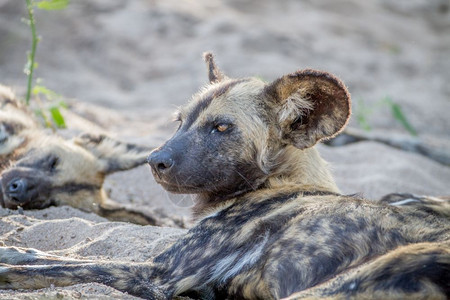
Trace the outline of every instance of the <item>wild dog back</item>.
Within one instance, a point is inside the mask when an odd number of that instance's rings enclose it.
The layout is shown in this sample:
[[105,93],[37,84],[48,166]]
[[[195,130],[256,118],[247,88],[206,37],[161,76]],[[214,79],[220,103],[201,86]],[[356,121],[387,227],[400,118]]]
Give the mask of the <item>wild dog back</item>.
[[[382,206],[363,200],[349,197],[299,192],[285,194],[285,191],[273,191],[273,195],[263,198],[253,195],[257,200],[243,197],[239,203],[235,203],[213,215],[204,219],[169,250],[153,260],[160,272],[155,273],[157,281],[169,295],[185,292],[195,298],[222,298],[269,299],[286,297],[297,291],[305,290],[387,253],[401,246],[427,241],[438,243],[448,240],[450,229],[447,221],[426,213]],[[416,292],[423,292],[421,279],[425,283],[429,279],[414,275],[415,267],[420,273],[421,267],[410,264],[411,274],[397,274],[404,279],[393,283],[384,290],[385,295],[405,292],[407,288],[416,287]],[[434,278],[448,278],[447,270],[434,264]],[[431,248],[436,255],[435,260],[439,259],[439,253]],[[446,258],[450,254],[447,247]]]

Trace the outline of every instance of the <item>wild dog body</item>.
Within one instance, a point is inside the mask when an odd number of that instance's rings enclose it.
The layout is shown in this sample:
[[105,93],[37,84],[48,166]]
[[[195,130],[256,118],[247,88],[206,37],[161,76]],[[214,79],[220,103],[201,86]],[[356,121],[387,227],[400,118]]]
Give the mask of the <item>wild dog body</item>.
[[148,159],[156,180],[171,192],[194,193],[200,195],[194,210],[199,222],[171,247],[148,263],[134,264],[122,262],[65,261],[39,253],[27,253],[20,249],[2,248],[0,255],[0,288],[38,288],[50,285],[68,285],[83,282],[100,282],[142,297],[152,299],[169,299],[178,295],[187,295],[194,298],[211,299],[217,298],[276,299],[296,293],[293,297],[370,297],[375,295],[379,298],[417,296],[427,298],[445,298],[450,292],[450,251],[449,247],[450,225],[446,217],[411,207],[396,207],[340,195],[323,161],[313,147],[316,142],[339,132],[346,123],[350,113],[350,98],[343,84],[328,73],[307,70],[284,76],[268,85],[256,79],[227,79],[215,66],[211,56],[207,56],[211,84],[179,112],[180,128],[168,142],[150,155]]
[[24,209],[42,209],[52,205],[69,205],[87,211],[95,212],[111,219],[146,224],[175,226],[173,222],[161,214],[159,220],[157,213],[153,216],[119,205],[108,199],[102,187],[106,175],[118,171],[130,169],[146,162],[146,158],[151,148],[120,142],[102,135],[85,134],[71,140],[66,140],[54,134],[49,134],[34,121],[32,114],[15,99],[14,95],[8,88],[0,86],[0,150],[0,206],[12,209],[20,207]]

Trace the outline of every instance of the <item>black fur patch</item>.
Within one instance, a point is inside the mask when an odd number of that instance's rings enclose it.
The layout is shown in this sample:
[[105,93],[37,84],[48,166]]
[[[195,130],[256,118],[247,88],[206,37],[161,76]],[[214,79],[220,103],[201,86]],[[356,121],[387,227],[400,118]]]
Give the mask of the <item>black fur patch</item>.
[[56,155],[52,154],[45,155],[44,157],[38,158],[31,153],[28,153],[28,154],[16,164],[16,166],[21,167],[28,168],[36,170],[54,172],[56,171],[56,167],[58,163],[59,158]]
[[86,183],[68,182],[61,186],[59,186],[53,187],[53,190],[57,193],[63,193],[72,194],[76,193],[80,191],[91,191],[89,192],[99,191],[101,188],[101,186]]
[[229,81],[225,83],[218,85],[217,88],[210,90],[197,104],[192,111],[190,111],[184,124],[185,128],[189,128],[193,124],[203,110],[204,110],[208,107],[215,98],[220,96],[224,94],[233,87],[242,82],[248,81],[248,79],[238,79],[240,80]]

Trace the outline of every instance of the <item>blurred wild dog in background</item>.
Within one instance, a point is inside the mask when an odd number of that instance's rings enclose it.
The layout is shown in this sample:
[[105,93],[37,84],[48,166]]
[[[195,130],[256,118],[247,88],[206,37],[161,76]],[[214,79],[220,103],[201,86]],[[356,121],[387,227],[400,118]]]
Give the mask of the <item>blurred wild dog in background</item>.
[[70,140],[64,139],[56,134],[48,134],[34,119],[32,113],[17,100],[9,88],[0,85],[0,205],[5,208],[16,209],[20,207],[24,209],[41,209],[51,206],[69,205],[90,212],[94,212],[111,220],[126,221],[141,224],[162,225],[179,227],[183,225],[181,220],[172,219],[160,212],[145,213],[136,209],[129,205],[125,206],[114,202],[108,198],[102,186],[107,175],[116,172],[130,169],[145,163],[146,159],[152,148],[140,146],[115,140],[104,135],[85,134]]

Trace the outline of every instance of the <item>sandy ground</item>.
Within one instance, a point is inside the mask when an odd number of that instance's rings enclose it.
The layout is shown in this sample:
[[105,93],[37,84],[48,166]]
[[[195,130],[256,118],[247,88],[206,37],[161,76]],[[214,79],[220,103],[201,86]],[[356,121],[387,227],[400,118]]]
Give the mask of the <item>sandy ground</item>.
[[[92,123],[72,121],[71,128],[103,131],[121,139],[147,145],[157,146],[170,136],[174,129],[171,114],[175,107],[184,103],[206,80],[205,68],[200,55],[205,49],[214,51],[223,70],[231,76],[257,75],[269,80],[300,68],[311,67],[331,71],[343,79],[352,92],[354,116],[364,107],[374,107],[368,121],[374,129],[388,135],[409,134],[391,115],[387,107],[378,104],[385,95],[397,102],[421,137],[450,141],[450,59],[450,0],[366,0],[274,1],[202,0],[198,1],[152,0],[121,1],[117,0],[74,0],[66,10],[58,12],[36,12],[38,31],[42,38],[38,51],[37,76],[45,79],[43,84],[75,101],[72,110]],[[19,212],[0,209],[0,244],[35,248],[64,256],[137,261],[145,261],[158,253],[183,230],[117,223],[67,207],[53,208],[40,211]],[[406,152],[375,142],[361,142],[340,147],[319,146],[319,150],[331,166],[337,182],[344,194],[361,193],[371,199],[393,192],[407,192],[432,195],[450,195],[450,168],[420,155]],[[19,95],[24,92],[25,78],[22,71],[29,42],[29,31],[19,20],[26,15],[23,1],[0,0],[0,83],[14,86]],[[192,200],[166,194],[153,180],[147,166],[111,175],[105,184],[111,199],[144,207],[153,207],[187,217]],[[87,284],[64,288],[52,288],[39,291],[0,291],[0,299],[132,299],[132,297],[98,284]],[[358,124],[354,118],[350,126],[357,129]]]

